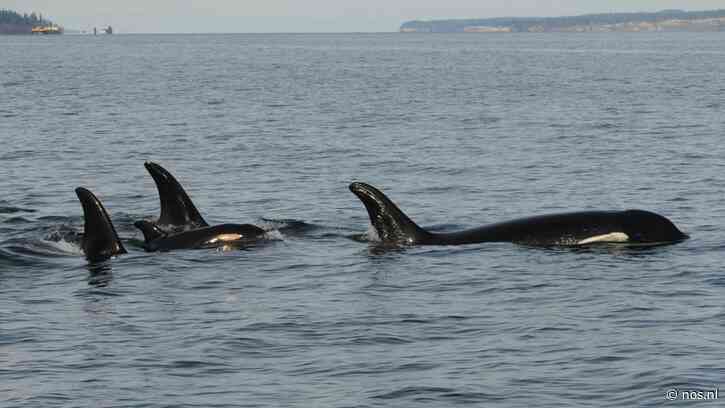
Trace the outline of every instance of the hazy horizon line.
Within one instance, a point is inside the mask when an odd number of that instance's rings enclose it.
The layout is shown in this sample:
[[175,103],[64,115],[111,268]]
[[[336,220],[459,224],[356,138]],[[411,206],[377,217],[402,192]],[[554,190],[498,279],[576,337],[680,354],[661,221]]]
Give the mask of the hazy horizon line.
[[[642,13],[653,14],[669,10],[680,10],[686,12],[699,12],[725,10],[724,8],[697,9],[663,8],[652,11],[618,11],[550,14],[542,12],[538,15],[522,16],[490,15],[482,17],[418,17],[414,18],[386,17],[351,17],[347,16],[331,17],[263,16],[252,17],[248,16],[187,16],[170,18],[149,16],[135,17],[120,15],[97,17],[65,16],[54,18],[45,16],[74,34],[92,33],[93,29],[112,26],[115,34],[292,34],[395,33],[399,32],[402,25],[411,22],[423,22],[488,19],[508,19],[573,17],[608,14],[635,14]],[[245,31],[237,31],[234,25],[247,26]],[[317,25],[311,30],[306,26]],[[284,25],[290,25],[289,30],[285,29]],[[187,31],[183,25],[189,26]],[[68,21],[67,25],[61,21]],[[345,26],[350,26],[349,31]]]

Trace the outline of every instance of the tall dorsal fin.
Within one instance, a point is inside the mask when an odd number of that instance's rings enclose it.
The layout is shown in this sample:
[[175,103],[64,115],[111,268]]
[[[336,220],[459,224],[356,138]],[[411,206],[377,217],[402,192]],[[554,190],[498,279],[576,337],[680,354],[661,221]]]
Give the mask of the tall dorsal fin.
[[356,182],[349,186],[350,190],[362,201],[368,212],[372,224],[382,242],[404,244],[411,244],[422,243],[432,235],[420,227],[415,223],[405,214],[386,196],[381,192],[372,186],[364,183]]
[[144,165],[154,180],[158,190],[161,210],[157,223],[161,225],[165,225],[196,228],[209,226],[203,218],[181,185],[168,171],[158,164],[151,162],[146,162]]
[[122,254],[126,252],[105,209],[102,204],[93,193],[83,187],[78,187],[75,191],[83,208],[84,216],[84,234],[82,242],[82,246],[88,260],[93,262],[105,260],[117,254]]

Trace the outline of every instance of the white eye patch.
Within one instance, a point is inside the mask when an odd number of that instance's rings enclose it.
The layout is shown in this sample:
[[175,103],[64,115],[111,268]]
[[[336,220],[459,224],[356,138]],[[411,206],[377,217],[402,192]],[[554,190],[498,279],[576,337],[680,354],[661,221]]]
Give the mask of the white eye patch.
[[595,236],[579,241],[576,245],[582,245],[594,243],[606,243],[604,242],[619,243],[626,242],[629,240],[629,236],[622,232],[614,232],[612,233]]
[[220,234],[208,242],[210,243],[225,242],[238,240],[238,239],[242,238],[242,235],[238,234]]

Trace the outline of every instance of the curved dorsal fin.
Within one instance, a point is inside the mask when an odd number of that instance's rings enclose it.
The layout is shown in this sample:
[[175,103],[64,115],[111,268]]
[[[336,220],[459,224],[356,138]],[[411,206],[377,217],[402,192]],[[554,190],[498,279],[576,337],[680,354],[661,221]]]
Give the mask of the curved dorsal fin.
[[387,243],[410,244],[423,243],[432,235],[420,227],[415,223],[405,214],[386,196],[381,192],[372,186],[364,183],[356,182],[349,186],[350,190],[362,201],[368,212],[371,223],[375,229],[381,241]]
[[157,223],[161,225],[165,225],[198,228],[209,226],[203,218],[181,185],[168,171],[158,164],[151,162],[146,162],[144,166],[153,178],[158,189],[161,211]]
[[145,220],[134,222],[134,226],[138,228],[143,233],[145,242],[147,245],[151,242],[159,238],[168,235],[155,224]]
[[79,186],[75,191],[82,206],[84,214],[84,234],[82,242],[82,246],[87,259],[93,262],[105,260],[117,254],[122,254],[126,252],[105,209],[100,201],[95,196],[92,192]]

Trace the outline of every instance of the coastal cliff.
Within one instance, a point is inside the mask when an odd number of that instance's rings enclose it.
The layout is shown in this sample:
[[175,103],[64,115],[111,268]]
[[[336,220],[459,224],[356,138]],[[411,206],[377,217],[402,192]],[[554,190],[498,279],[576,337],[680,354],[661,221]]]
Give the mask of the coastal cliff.
[[720,10],[702,11],[664,10],[656,13],[626,13],[594,14],[565,17],[543,17],[468,19],[417,21],[412,21],[401,24],[400,32],[469,32],[490,33],[513,32],[639,32],[662,31],[725,31],[725,9]]

